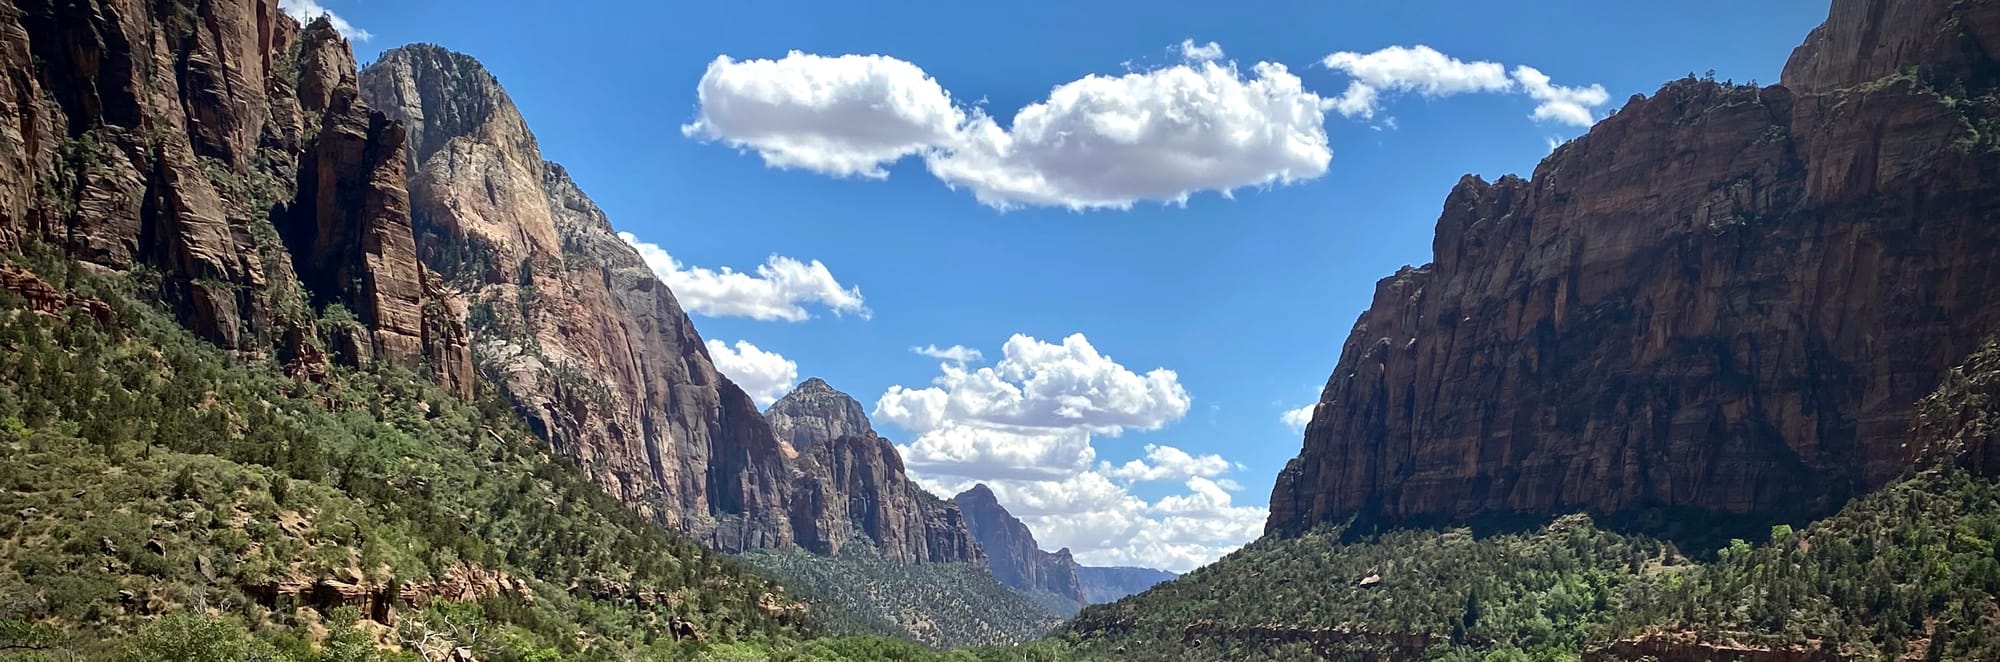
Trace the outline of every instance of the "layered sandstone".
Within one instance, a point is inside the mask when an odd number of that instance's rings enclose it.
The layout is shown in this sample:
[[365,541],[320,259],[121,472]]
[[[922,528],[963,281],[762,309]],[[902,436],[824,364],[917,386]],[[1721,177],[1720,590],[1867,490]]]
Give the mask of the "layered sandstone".
[[857,543],[875,546],[885,558],[900,562],[980,562],[983,557],[979,543],[975,541],[958,506],[934,496],[911,480],[893,443],[876,435],[859,402],[818,378],[809,378],[765,410],[781,443],[798,450],[793,463],[795,479],[789,507],[791,526],[800,545],[819,554],[834,555],[845,545]]
[[[405,368],[433,370],[447,387],[469,394],[470,358],[450,310],[421,286],[425,274],[414,258],[398,171],[388,165],[402,138],[382,117],[356,102],[354,66],[347,43],[324,20],[303,30],[269,1],[243,0],[182,4],[118,0],[75,2],[24,0],[0,7],[0,245],[17,250],[51,247],[85,263],[143,275],[136,279],[197,334],[241,356],[275,356],[306,376],[323,371],[317,314],[335,302],[357,312],[355,363],[379,360]],[[312,242],[283,242],[279,230],[311,224]]]
[[1448,196],[1437,226],[1433,262],[1384,279],[1350,334],[1305,434],[1303,449],[1276,480],[1268,529],[1281,534],[1354,515],[1380,522],[1677,506],[1738,513],[1817,514],[1896,475],[1915,457],[1909,440],[1912,406],[2000,322],[2000,227],[1990,216],[2000,205],[2000,104],[1995,98],[2000,2],[1836,0],[1828,20],[1787,63],[1783,86],[1755,87],[1686,79],[1638,97],[1541,162],[1531,179],[1465,177]]

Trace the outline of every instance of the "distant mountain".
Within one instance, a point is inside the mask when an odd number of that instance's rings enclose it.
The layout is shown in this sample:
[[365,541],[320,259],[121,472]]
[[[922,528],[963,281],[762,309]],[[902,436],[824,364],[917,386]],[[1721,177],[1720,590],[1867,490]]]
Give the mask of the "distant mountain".
[[967,525],[986,553],[987,563],[996,579],[1059,614],[1069,617],[1085,606],[1119,599],[1176,577],[1174,573],[1150,569],[1118,567],[1105,568],[1082,566],[1075,562],[1067,548],[1051,553],[1041,550],[1029,528],[1000,505],[991,490],[983,484],[977,484],[952,499],[965,514]]
[[1168,571],[1135,567],[1105,567],[1079,566],[1077,576],[1084,602],[1088,604],[1108,603],[1147,590],[1160,583],[1176,579],[1180,575]]
[[825,555],[836,555],[855,539],[878,548],[885,559],[905,563],[934,561],[982,563],[983,557],[958,507],[929,493],[910,479],[893,444],[877,436],[857,401],[817,378],[809,378],[768,408],[766,414],[783,443],[797,450],[790,516],[804,548]]

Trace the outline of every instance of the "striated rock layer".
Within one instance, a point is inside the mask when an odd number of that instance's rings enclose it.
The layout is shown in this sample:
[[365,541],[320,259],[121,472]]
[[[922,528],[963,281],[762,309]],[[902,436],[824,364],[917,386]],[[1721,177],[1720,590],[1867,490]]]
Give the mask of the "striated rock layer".
[[116,270],[135,270],[190,329],[225,349],[251,358],[275,354],[304,376],[324,371],[318,312],[335,303],[354,312],[353,327],[332,332],[353,347],[343,357],[356,364],[376,361],[433,372],[446,387],[469,395],[470,359],[459,323],[426,282],[428,275],[415,259],[398,161],[402,134],[358,100],[349,45],[323,20],[302,29],[268,0],[221,0],[194,4],[115,0],[21,0],[0,6],[0,246],[15,250],[56,249],[81,262]]
[[823,555],[836,555],[844,545],[859,542],[877,547],[884,558],[900,562],[977,562],[984,558],[958,506],[930,494],[909,478],[893,443],[876,435],[859,402],[816,377],[807,379],[764,412],[785,447],[800,449],[793,464],[795,479],[790,505],[791,523],[800,546]]
[[363,97],[406,127],[408,186],[418,254],[466,301],[479,369],[558,450],[574,458],[592,479],[631,507],[725,551],[797,547],[828,554],[860,537],[880,548],[885,557],[904,562],[967,561],[981,558],[954,508],[910,483],[892,446],[874,435],[857,403],[818,380],[808,381],[767,418],[744,392],[717,371],[692,323],[669,290],[560,166],[543,160],[533,135],[498,81],[474,59],[435,46],[415,45],[391,50],[359,75]]
[[2000,323],[2000,158],[2000,103],[1995,97],[2000,47],[2000,1],[1836,0],[1827,24],[1815,30],[1786,66],[1783,85],[1758,88],[1687,79],[1639,97],[1542,161],[1531,179],[1465,177],[1448,196],[1437,226],[1433,262],[1384,279],[1351,333],[1304,436],[1303,450],[1280,474],[1271,497],[1270,533],[1286,533],[1355,515],[1380,522],[1677,506],[1738,513],[1817,514],[1894,476],[1911,461],[1911,407]]

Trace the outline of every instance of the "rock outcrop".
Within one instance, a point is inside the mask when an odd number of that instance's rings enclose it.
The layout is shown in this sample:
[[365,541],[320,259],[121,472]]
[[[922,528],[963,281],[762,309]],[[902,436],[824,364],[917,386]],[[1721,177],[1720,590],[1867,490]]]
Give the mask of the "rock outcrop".
[[797,448],[790,508],[792,528],[800,546],[819,554],[836,555],[844,545],[858,542],[875,546],[886,559],[903,563],[932,562],[981,562],[983,555],[958,507],[929,493],[910,479],[894,444],[876,435],[859,402],[816,377],[805,380],[765,411],[782,444]]
[[576,459],[585,473],[629,506],[723,550],[793,546],[786,506],[792,478],[775,437],[750,398],[716,370],[691,322],[672,295],[561,167],[543,160],[532,133],[497,80],[470,57],[427,44],[389,50],[359,76],[364,99],[406,126],[410,201],[420,254],[467,302],[480,369],[555,448]]
[[1274,486],[1268,531],[1284,533],[1351,516],[1387,523],[1480,516],[1681,507],[1737,513],[1817,515],[1897,474],[1916,458],[1909,444],[1912,406],[2000,323],[2000,227],[1991,216],[2000,206],[2000,67],[2000,1],[1835,0],[1829,18],[1790,59],[1781,86],[1755,87],[1686,79],[1638,97],[1541,162],[1531,179],[1465,177],[1449,195],[1438,223],[1432,264],[1403,270],[1378,284],[1372,305],[1355,324],[1306,430],[1302,453],[1288,464]]
[[795,453],[810,450],[813,446],[843,436],[866,436],[874,433],[861,404],[844,393],[835,390],[821,379],[814,377],[803,381],[791,392],[767,408],[765,414],[779,440]]
[[[139,279],[193,331],[224,349],[249,357],[275,355],[301,374],[323,373],[317,313],[336,302],[358,312],[359,351],[346,357],[355,364],[378,360],[412,369],[430,369],[451,389],[469,394],[470,357],[446,306],[423,287],[424,273],[412,256],[399,172],[384,168],[383,157],[400,151],[401,134],[356,99],[355,74],[349,46],[324,20],[303,29],[270,1],[240,0],[182,4],[118,0],[24,0],[0,6],[0,245],[15,251],[47,246],[92,265],[146,275]],[[311,223],[312,242],[283,242],[278,229]]]
[[434,46],[418,45],[390,50],[359,76],[364,98],[406,126],[409,188],[418,253],[466,301],[480,369],[555,448],[574,458],[597,483],[635,509],[725,551],[798,547],[829,554],[858,539],[877,546],[886,558],[903,562],[970,561],[981,558],[955,509],[910,482],[892,445],[874,435],[858,402],[812,379],[776,406],[768,422],[746,394],[717,371],[693,325],[671,293],[560,165],[544,161],[529,127],[496,79],[472,58]]
[[963,513],[969,529],[985,552],[989,569],[998,581],[1029,596],[1046,607],[1060,606],[1059,615],[1069,616],[1088,603],[1079,584],[1078,567],[1067,548],[1051,553],[1042,550],[1028,527],[998,503],[993,492],[985,484],[977,484],[952,498]]

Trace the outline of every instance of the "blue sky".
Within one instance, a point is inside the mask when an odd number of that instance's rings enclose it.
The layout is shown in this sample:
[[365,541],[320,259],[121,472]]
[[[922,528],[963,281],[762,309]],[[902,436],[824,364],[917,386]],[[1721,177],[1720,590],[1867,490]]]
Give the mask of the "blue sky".
[[[1272,479],[1301,442],[1282,414],[1314,402],[1375,282],[1402,265],[1425,263],[1442,197],[1463,174],[1528,173],[1551,148],[1628,99],[1690,72],[1773,83],[1792,47],[1826,15],[1825,2],[1257,3],[1246,5],[1040,1],[998,4],[874,2],[865,10],[819,2],[699,3],[321,0],[349,24],[361,62],[404,42],[432,42],[478,57],[505,85],[551,160],[562,163],[623,231],[673,257],[660,261],[706,338],[773,354],[718,357],[743,383],[819,376],[865,402],[926,484],[944,491],[985,479],[1051,548],[1070,545],[1084,562],[1190,569],[1257,535]],[[962,364],[912,353],[924,345],[978,349],[983,358]],[[1040,130],[1015,126],[1016,111],[1040,103]],[[749,277],[694,272],[729,267]]]

